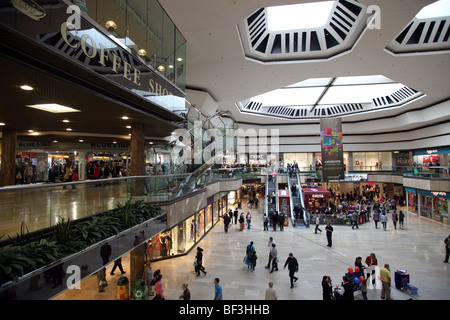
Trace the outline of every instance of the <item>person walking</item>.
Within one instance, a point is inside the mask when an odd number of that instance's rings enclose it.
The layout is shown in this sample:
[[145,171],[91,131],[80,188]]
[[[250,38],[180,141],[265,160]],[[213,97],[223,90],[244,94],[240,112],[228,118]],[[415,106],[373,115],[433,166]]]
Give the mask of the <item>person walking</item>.
[[325,275],[324,274],[322,281],[322,294],[323,300],[330,301],[328,300],[333,300],[333,295],[332,291],[333,291],[331,279],[329,276]]
[[252,218],[250,212],[248,212],[246,216],[247,228],[248,229],[252,228],[251,227],[251,220]]
[[274,210],[272,223],[273,225],[273,231],[276,231],[276,227],[278,223],[278,213],[279,212],[275,211]]
[[270,237],[268,243],[268,245],[267,245],[269,249],[269,257],[267,266],[264,268],[269,269],[270,267],[270,266],[272,259],[271,253],[272,251],[272,244],[275,244],[275,242],[273,238],[274,237]]
[[403,212],[401,211],[399,211],[399,225],[400,229],[403,229],[404,227],[404,218],[405,216]]
[[283,213],[279,213],[278,216],[278,222],[280,230],[280,231],[284,231],[284,229],[285,215]]
[[252,240],[248,246],[247,244],[246,250],[246,254],[244,258],[244,261],[247,266],[248,270],[249,269],[252,267],[251,258],[252,255],[255,250],[255,248],[253,244],[253,242]]
[[162,280],[162,275],[159,271],[155,279],[155,298],[154,296],[153,300],[165,300],[165,299],[163,292],[163,288],[161,280]]
[[245,223],[244,225],[245,221],[244,215],[242,212],[239,218],[240,230],[240,231],[244,231],[243,230],[245,227]]
[[115,272],[116,268],[120,268],[118,269],[120,270],[122,275],[126,273],[123,269],[121,259],[121,257],[119,258],[114,261],[114,265],[110,273],[110,275],[114,275],[114,270]]
[[203,249],[199,247],[197,247],[196,260],[196,264],[195,268],[196,270],[197,276],[200,276],[200,271],[202,271],[206,276],[207,272],[205,271],[205,267],[202,264],[203,253]]
[[356,226],[356,228],[359,229],[358,222],[358,214],[356,211],[352,213],[351,220],[352,224],[352,228],[353,230]]
[[[230,219],[229,215],[226,215],[226,213],[223,217],[224,229],[225,233],[228,233],[228,229],[231,223],[231,219]],[[230,211],[231,213],[231,210]]]
[[386,213],[382,213],[381,216],[381,222],[383,226],[383,230],[386,231],[387,224],[388,218],[387,220],[387,215]]
[[395,231],[397,228],[398,215],[396,211],[396,210],[394,210],[391,216],[391,217],[394,227]]
[[269,219],[267,215],[268,214],[264,214],[263,222],[264,226],[264,231],[268,231],[268,225]]
[[375,209],[373,215],[373,220],[375,223],[375,228],[377,229],[378,222],[380,221],[380,213],[378,209]]
[[316,213],[315,216],[315,234],[317,234],[317,231],[323,232],[322,231],[319,227],[320,223],[320,219]]
[[276,245],[275,243],[272,243],[272,249],[270,255],[271,255],[272,263],[272,268],[270,272],[271,274],[274,270],[277,271],[278,271],[278,254],[277,250]]
[[297,282],[299,278],[295,277],[295,273],[299,271],[298,270],[299,267],[297,259],[293,256],[293,253],[289,253],[289,255],[284,265],[284,269],[288,266],[290,281],[291,286],[290,287],[291,289],[294,288],[294,282]]
[[215,286],[215,291],[214,300],[223,300],[223,297],[222,288],[219,283],[220,283],[220,279],[219,278],[215,278],[214,282]]
[[238,222],[238,214],[239,216],[238,208],[236,208],[233,214],[234,214],[234,224],[237,224]]
[[326,227],[325,229],[327,233],[326,234],[328,243],[327,245],[328,247],[332,247],[332,239],[333,227],[331,226],[331,222],[328,222]]
[[252,255],[251,253],[250,259],[251,267],[252,271],[255,271],[256,263],[258,258],[256,254],[256,250],[253,250]]
[[106,269],[104,266],[102,269],[97,272],[97,276],[98,292],[105,292],[104,288],[109,284],[107,284],[106,275]]
[[442,262],[447,263],[448,263],[449,259],[450,251],[450,234],[448,237],[444,239],[445,248],[446,252],[444,261]]
[[231,223],[232,225],[233,217],[233,213],[232,209],[230,209],[228,214],[229,218],[229,223]]
[[380,279],[382,283],[381,298],[382,299],[391,300],[390,294],[391,290],[390,291],[391,282],[391,278],[390,273],[389,264],[385,264],[383,268],[380,269]]
[[269,282],[269,286],[266,290],[265,296],[265,300],[278,300],[278,297],[276,292],[274,288],[273,290],[273,282]]

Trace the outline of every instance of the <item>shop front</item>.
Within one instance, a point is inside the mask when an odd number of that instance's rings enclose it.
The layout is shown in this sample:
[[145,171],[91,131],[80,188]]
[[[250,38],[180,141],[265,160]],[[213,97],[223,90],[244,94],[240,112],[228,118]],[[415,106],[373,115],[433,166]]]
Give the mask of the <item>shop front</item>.
[[414,166],[415,166],[422,170],[427,171],[434,173],[449,173],[450,159],[450,147],[445,147],[443,148],[439,148],[416,150],[413,152],[413,156]]
[[450,193],[446,192],[436,192],[424,190],[408,188],[405,188],[406,194],[407,208],[407,212],[417,214],[422,217],[430,219],[441,223],[445,225],[449,225],[449,211]]
[[322,211],[328,208],[329,202],[331,199],[331,191],[318,187],[311,186],[306,188],[302,188],[305,206],[308,211],[312,212],[317,210]]
[[228,212],[228,192],[222,192],[208,198],[207,202],[207,206],[173,227],[164,231],[147,241],[146,259],[154,261],[182,255],[188,253],[214,226],[219,221],[222,216]]

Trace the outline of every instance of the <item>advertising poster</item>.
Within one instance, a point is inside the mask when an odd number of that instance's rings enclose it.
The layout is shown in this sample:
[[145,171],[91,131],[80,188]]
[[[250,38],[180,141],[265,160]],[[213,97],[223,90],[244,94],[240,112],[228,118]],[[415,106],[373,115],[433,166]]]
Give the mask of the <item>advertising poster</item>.
[[321,148],[322,160],[322,169],[323,181],[338,180],[345,180],[343,156],[343,144],[342,125],[341,118],[321,118],[320,123]]

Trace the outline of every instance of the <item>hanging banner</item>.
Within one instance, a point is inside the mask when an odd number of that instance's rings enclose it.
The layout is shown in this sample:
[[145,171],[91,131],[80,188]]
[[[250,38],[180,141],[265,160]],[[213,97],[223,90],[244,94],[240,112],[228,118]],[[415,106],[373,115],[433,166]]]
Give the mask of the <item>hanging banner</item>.
[[322,162],[322,171],[323,181],[337,180],[341,180],[345,179],[343,157],[343,144],[342,125],[341,118],[321,118],[320,123],[321,146]]

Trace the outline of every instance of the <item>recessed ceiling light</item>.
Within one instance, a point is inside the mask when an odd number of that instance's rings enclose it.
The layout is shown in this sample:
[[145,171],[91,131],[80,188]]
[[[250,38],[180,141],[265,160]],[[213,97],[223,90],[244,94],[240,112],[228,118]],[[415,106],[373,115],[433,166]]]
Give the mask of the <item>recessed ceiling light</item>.
[[133,127],[129,126],[126,126],[126,128],[131,129]]
[[26,91],[30,91],[34,90],[34,88],[28,85],[24,85],[20,86],[20,88]]
[[72,131],[72,129],[70,128],[65,129],[68,131]]
[[64,120],[62,120],[62,122],[67,123],[71,122],[70,121],[66,119]]
[[79,110],[75,109],[65,106],[54,103],[49,103],[51,104],[43,104],[27,105],[27,107],[34,108],[40,110],[49,112],[54,113],[59,113],[78,112],[82,112]]
[[126,116],[122,116],[123,121],[124,120],[128,120],[129,118]]
[[0,126],[5,126],[6,124],[4,122],[0,122]]
[[171,69],[175,67],[172,65],[167,66]]
[[79,142],[84,142],[84,140],[80,139]]
[[33,133],[35,131],[31,130],[28,130],[29,133]]
[[113,144],[116,144],[118,142],[114,141],[113,140]]
[[131,136],[131,132],[130,134],[127,135]]
[[54,139],[53,143],[57,143],[59,141],[55,140]]
[[181,62],[182,60],[183,62],[183,59],[179,57],[178,59],[177,57],[177,61]]

